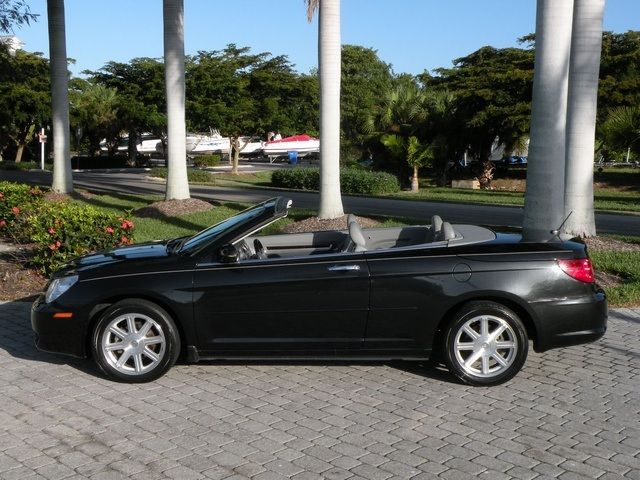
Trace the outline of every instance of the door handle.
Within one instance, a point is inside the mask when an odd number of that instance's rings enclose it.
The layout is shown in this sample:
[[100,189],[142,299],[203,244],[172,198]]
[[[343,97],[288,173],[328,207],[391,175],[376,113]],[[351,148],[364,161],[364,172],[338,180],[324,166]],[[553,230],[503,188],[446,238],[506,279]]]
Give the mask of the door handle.
[[335,265],[328,267],[328,270],[332,272],[339,272],[354,271],[358,271],[360,270],[360,266],[356,264],[352,264],[354,265]]

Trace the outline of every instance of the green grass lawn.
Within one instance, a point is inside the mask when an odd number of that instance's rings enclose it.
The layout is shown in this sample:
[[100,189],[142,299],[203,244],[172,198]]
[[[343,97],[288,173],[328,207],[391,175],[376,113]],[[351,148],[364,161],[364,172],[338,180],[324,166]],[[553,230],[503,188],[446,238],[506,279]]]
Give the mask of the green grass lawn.
[[[418,192],[403,191],[392,195],[391,197],[414,200],[439,201],[520,206],[524,206],[524,193],[493,190],[479,190],[457,189],[446,187],[424,187]],[[621,190],[614,188],[596,188],[594,194],[594,207],[598,210],[607,210],[625,212],[640,212],[640,193],[636,191]]]
[[640,305],[640,252],[598,251],[592,251],[590,254],[596,271],[600,271],[619,276],[625,281],[621,285],[605,288],[610,306],[636,306]]
[[[640,169],[608,169],[594,175],[596,186],[594,193],[594,207],[599,210],[640,213]],[[404,191],[389,195],[386,197],[410,200],[435,201],[517,206],[524,206],[524,193],[499,190],[480,190],[458,189],[436,186],[432,180],[426,178],[421,180],[421,187],[419,192]],[[215,174],[215,184],[220,186],[271,187],[271,172],[260,172],[258,173],[234,175],[224,174]],[[513,178],[524,178],[526,170],[511,172]]]

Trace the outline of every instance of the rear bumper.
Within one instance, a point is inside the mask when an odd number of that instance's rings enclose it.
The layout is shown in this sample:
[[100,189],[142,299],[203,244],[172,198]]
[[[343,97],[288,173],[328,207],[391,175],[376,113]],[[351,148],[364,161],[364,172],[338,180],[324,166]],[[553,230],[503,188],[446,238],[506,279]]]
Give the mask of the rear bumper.
[[[86,323],[83,315],[73,311],[73,318],[54,318],[54,314],[62,311],[61,309],[44,302],[44,295],[41,295],[33,304],[31,310],[31,322],[32,328],[35,334],[35,344],[38,349],[43,351],[68,355],[80,358],[86,357],[86,351],[84,339],[84,326]],[[63,311],[67,312],[70,310],[66,309]]]
[[607,301],[604,292],[598,291],[588,297],[575,300],[557,300],[532,304],[537,320],[536,324],[537,330],[534,345],[535,351],[540,352],[555,348],[588,343],[595,341],[602,337],[606,332],[608,313]]

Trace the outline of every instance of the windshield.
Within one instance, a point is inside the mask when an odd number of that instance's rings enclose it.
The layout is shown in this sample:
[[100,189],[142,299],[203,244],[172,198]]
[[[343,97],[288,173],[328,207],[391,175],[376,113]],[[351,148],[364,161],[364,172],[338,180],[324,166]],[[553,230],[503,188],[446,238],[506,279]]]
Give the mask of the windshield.
[[205,245],[210,243],[223,234],[238,228],[242,225],[247,223],[265,212],[265,210],[273,206],[273,201],[267,201],[243,211],[234,216],[229,218],[202,231],[192,237],[186,239],[178,250],[181,252],[186,252],[196,250]]

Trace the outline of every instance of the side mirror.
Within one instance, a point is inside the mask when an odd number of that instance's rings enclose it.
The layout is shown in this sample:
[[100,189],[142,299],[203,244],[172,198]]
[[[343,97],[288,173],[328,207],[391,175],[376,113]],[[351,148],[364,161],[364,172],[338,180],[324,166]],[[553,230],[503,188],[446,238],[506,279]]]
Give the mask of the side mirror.
[[239,258],[239,253],[236,247],[231,244],[227,244],[220,249],[219,254],[219,259],[221,263],[234,263],[238,262]]

